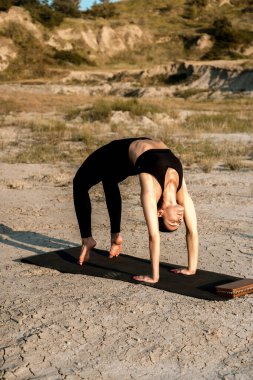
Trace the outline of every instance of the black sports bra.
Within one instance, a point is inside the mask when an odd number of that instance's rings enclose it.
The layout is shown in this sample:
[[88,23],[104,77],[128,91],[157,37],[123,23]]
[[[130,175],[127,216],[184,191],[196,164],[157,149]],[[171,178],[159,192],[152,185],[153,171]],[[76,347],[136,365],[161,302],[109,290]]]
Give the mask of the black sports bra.
[[148,173],[155,177],[159,183],[163,192],[164,186],[165,176],[168,168],[172,168],[176,170],[179,176],[179,184],[177,190],[178,192],[182,186],[183,174],[183,170],[182,165],[179,159],[174,155],[170,149],[149,149],[142,153],[136,160],[135,165],[136,174],[139,174],[143,172]]

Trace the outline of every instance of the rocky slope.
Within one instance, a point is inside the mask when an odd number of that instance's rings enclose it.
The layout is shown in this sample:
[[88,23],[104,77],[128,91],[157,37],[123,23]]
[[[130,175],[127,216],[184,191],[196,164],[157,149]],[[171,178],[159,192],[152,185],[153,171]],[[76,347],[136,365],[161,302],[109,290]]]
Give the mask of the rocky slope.
[[143,31],[139,26],[128,24],[112,28],[110,25],[102,25],[98,28],[92,28],[80,19],[76,25],[68,26],[61,26],[52,30],[48,30],[38,23],[34,23],[28,11],[20,7],[11,7],[8,12],[0,12],[0,71],[6,70],[11,62],[17,58],[20,53],[20,45],[22,45],[13,31],[13,27],[18,31],[19,27],[21,32],[25,30],[27,34],[31,36],[31,43],[35,39],[44,51],[44,55],[52,55],[53,52],[60,51],[70,52],[83,50],[88,58],[89,62],[95,61],[98,56],[111,57],[123,51],[134,48],[139,44],[150,44],[152,41],[152,36],[148,33]]
[[0,86],[2,91],[8,92],[10,88],[30,92],[36,93],[75,94],[81,94],[89,96],[101,96],[105,95],[129,97],[144,97],[149,98],[175,96],[186,98],[190,97],[201,98],[213,97],[218,98],[239,94],[242,96],[253,97],[253,70],[245,69],[241,67],[243,61],[235,61],[191,62],[172,63],[165,65],[156,66],[151,69],[141,70],[107,71],[71,71],[56,83],[26,84],[3,84]]
[[[123,16],[118,16],[118,21],[101,19],[93,21],[89,18],[77,19],[67,19],[59,26],[53,29],[49,29],[34,21],[29,12],[20,7],[11,7],[8,12],[0,12],[0,76],[2,80],[41,77],[48,78],[50,72],[57,72],[57,81],[62,83],[55,87],[55,91],[70,91],[64,84],[77,84],[76,90],[92,95],[98,94],[145,97],[176,95],[181,96],[204,96],[209,95],[222,96],[228,93],[242,93],[251,96],[253,89],[253,74],[250,57],[253,51],[251,46],[244,47],[242,59],[231,61],[212,61],[180,59],[183,49],[182,42],[193,30],[188,21],[188,31],[184,28],[184,35],[178,29],[176,37],[175,31],[179,24],[171,32],[159,30],[162,14],[165,13],[175,18],[175,24],[180,19],[182,24],[182,6],[176,4],[174,9],[165,12],[163,8],[156,8],[148,2],[150,18],[155,17],[153,22],[159,23],[151,28],[146,22],[141,25],[141,19],[132,20],[133,10],[123,21]],[[191,50],[197,57],[213,49],[214,41],[206,29],[198,29],[197,34],[190,38],[192,46]],[[236,2],[210,1],[206,8],[216,5],[217,9],[231,9]],[[169,50],[177,57],[177,63],[163,55],[165,46]],[[161,55],[162,64],[157,64],[154,52]],[[129,64],[130,60],[136,60],[133,70]],[[141,6],[142,0],[133,4],[138,12],[137,6]],[[151,53],[149,57],[152,62],[146,62],[149,49]],[[131,1],[117,3],[123,7]],[[123,66],[129,69],[123,70],[116,69]],[[75,62],[77,58],[80,69],[78,69]],[[90,65],[97,67],[91,70]],[[122,63],[117,67],[117,61]],[[71,90],[75,92],[73,85]]]

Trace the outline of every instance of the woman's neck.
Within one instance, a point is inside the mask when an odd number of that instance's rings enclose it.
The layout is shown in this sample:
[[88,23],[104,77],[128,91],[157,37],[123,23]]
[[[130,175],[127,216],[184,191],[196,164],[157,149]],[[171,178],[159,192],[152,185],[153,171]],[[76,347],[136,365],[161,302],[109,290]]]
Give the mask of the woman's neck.
[[177,204],[176,197],[177,185],[174,180],[172,180],[168,182],[164,190],[162,198],[162,207],[167,207],[171,205],[175,205]]

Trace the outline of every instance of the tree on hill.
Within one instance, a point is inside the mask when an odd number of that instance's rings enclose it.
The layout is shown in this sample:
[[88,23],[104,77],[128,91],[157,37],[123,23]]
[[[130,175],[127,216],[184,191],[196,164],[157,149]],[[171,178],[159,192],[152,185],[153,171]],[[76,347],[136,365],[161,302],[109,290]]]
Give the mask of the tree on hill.
[[80,9],[79,11],[80,5],[80,0],[53,0],[52,4],[52,8],[59,12],[63,13],[64,15],[72,17],[76,17],[80,16]]
[[92,9],[87,10],[85,13],[94,17],[98,17],[107,18],[113,17],[116,13],[116,9],[115,4],[111,3],[111,1],[109,0],[99,0],[99,3],[96,2],[96,0],[91,8]]
[[11,5],[11,0],[2,0],[0,3],[0,11],[9,11],[7,10],[11,7],[12,3]]
[[40,4],[39,0],[1,0],[0,3],[0,11],[8,11],[8,9],[12,6],[21,6],[25,7],[30,6],[36,6],[40,5]]
[[17,6],[33,6],[41,4],[39,0],[11,0],[12,5]]

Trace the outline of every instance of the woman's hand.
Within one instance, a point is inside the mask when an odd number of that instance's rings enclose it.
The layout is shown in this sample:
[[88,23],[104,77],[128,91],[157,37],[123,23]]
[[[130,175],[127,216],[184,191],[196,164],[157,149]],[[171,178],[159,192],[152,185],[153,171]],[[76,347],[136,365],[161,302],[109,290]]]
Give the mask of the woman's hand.
[[158,279],[154,279],[154,278],[147,275],[142,275],[138,276],[133,276],[133,279],[137,281],[145,282],[150,283],[156,283],[160,280]]
[[178,274],[189,275],[193,275],[197,272],[196,271],[190,270],[186,268],[178,268],[176,269],[172,269],[171,272]]

